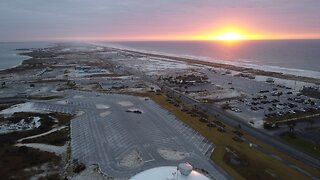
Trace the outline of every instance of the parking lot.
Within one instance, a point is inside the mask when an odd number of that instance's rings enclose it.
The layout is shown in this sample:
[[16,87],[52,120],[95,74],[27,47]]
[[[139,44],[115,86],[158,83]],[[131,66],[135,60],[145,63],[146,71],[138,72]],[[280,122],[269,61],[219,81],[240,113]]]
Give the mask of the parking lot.
[[[242,77],[236,77],[231,75],[223,74],[218,72],[214,72],[207,70],[206,72],[208,77],[213,84],[218,85],[226,89],[233,89],[245,95],[245,97],[240,97],[231,99],[220,103],[221,105],[227,103],[228,103],[230,107],[230,111],[234,114],[243,118],[256,127],[262,128],[262,120],[269,116],[283,116],[287,114],[294,114],[300,112],[305,112],[309,110],[314,110],[319,109],[320,100],[309,97],[303,95],[299,92],[298,85],[294,83],[290,85],[287,82],[287,85],[274,83],[269,83],[246,78]],[[259,125],[255,124],[258,120]]]
[[[41,108],[50,110],[61,111],[57,106],[66,107],[66,111],[82,111],[85,113],[71,121],[71,148],[72,159],[77,160],[86,164],[98,164],[102,172],[110,176],[122,178],[130,177],[141,171],[151,168],[161,166],[171,165],[175,166],[182,162],[189,162],[195,167],[206,171],[216,179],[227,179],[228,175],[208,159],[215,146],[198,133],[190,128],[151,100],[140,97],[135,97],[126,95],[106,94],[76,91],[65,91],[66,95],[64,101],[51,100],[46,102],[47,106]],[[128,158],[133,152],[137,152],[135,159]],[[142,113],[129,112],[128,109],[133,109]],[[132,162],[139,161],[139,163],[132,164]],[[160,153],[165,151],[165,155]]]

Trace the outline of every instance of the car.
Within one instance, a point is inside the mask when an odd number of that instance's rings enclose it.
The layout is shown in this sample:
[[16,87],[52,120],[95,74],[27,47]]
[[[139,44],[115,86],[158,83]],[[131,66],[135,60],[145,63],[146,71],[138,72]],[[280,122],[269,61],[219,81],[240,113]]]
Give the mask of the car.
[[204,123],[208,122],[208,119],[202,117],[202,118],[199,119],[199,121]]
[[256,107],[251,107],[250,109],[254,111],[258,110],[258,108]]
[[210,123],[206,125],[208,126],[206,127],[216,127],[216,125],[212,123]]
[[273,111],[273,108],[269,107],[268,110],[269,111]]
[[279,116],[283,116],[283,114],[284,113],[280,112],[275,113]]
[[268,93],[270,91],[268,90],[260,90],[259,93]]
[[291,114],[294,114],[297,113],[293,110],[292,110],[287,111]]

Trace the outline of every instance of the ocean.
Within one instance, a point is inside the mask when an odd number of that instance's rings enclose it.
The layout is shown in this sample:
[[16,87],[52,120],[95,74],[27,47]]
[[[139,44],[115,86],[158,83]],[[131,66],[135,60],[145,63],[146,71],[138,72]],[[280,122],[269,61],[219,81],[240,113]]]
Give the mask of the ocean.
[[3,42],[0,42],[0,70],[11,68],[17,66],[21,64],[23,60],[25,60],[29,58],[28,56],[19,55],[18,53],[25,52],[27,51],[20,51],[16,49],[23,49],[38,48],[42,48],[54,46],[54,44],[53,43],[45,42],[18,42],[20,43],[15,42],[11,42],[7,43]]
[[320,40],[260,40],[258,41],[245,41],[231,42],[209,41],[167,41],[123,42],[108,42],[98,43],[109,46],[146,52],[186,57],[207,61],[229,64],[245,67],[249,67],[268,71],[279,72],[283,72],[289,74],[320,78]]

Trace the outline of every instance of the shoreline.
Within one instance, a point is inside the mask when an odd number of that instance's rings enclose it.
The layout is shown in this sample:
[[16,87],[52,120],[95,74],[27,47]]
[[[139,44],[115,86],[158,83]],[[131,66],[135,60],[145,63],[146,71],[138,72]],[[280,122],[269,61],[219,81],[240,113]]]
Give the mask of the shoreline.
[[194,58],[179,57],[171,55],[158,54],[146,52],[136,51],[132,50],[124,49],[109,47],[115,50],[119,50],[131,53],[139,54],[139,55],[155,57],[160,58],[164,58],[188,63],[189,64],[195,64],[213,67],[215,68],[219,68],[240,72],[246,72],[261,76],[265,76],[282,79],[297,81],[299,81],[307,83],[311,83],[316,85],[320,85],[320,79],[316,78],[301,76],[270,71],[268,71],[257,69],[247,67],[243,67],[234,65],[220,63],[214,62],[210,62]]
[[127,51],[137,52],[141,53],[157,55],[162,55],[168,57],[173,57],[187,59],[195,60],[205,62],[210,62],[218,64],[229,65],[243,68],[252,69],[268,72],[272,72],[277,73],[296,76],[305,77],[309,78],[320,79],[320,73],[319,69],[310,68],[294,67],[288,67],[284,65],[282,66],[278,65],[262,64],[259,64],[258,60],[256,63],[253,62],[249,59],[241,59],[232,61],[214,58],[214,57],[198,55],[192,55],[189,53],[180,54],[174,53],[163,52],[154,50],[147,50],[125,46],[115,44],[101,43],[88,43],[93,45],[106,47]]
[[54,48],[58,46],[56,44],[53,46],[42,47],[34,48],[20,48],[12,49],[16,52],[15,55],[20,57],[23,58],[19,63],[13,66],[7,68],[1,69],[0,70],[0,74],[13,73],[23,72],[24,71],[31,67],[34,69],[44,68],[42,67],[34,67],[34,64],[36,64],[36,62],[31,62],[33,61],[35,57],[33,56],[34,52],[40,49]]
[[[21,66],[24,66],[25,62],[26,61],[27,61],[34,58],[32,55],[33,52],[39,49],[53,48],[56,47],[56,43],[52,42],[13,42],[11,43],[15,46],[11,47],[5,48],[5,49],[4,53],[8,53],[6,51],[12,51],[14,52],[9,54],[17,57],[13,60],[16,61],[20,61],[16,63],[6,67],[0,68],[0,74],[2,74],[4,72],[11,72],[20,71],[22,70]],[[4,42],[1,44],[10,44],[10,42]],[[4,62],[6,61],[10,61],[8,59],[4,58]]]
[[17,67],[22,65],[22,63],[26,60],[32,59],[33,58],[25,53],[30,53],[34,50],[30,49],[12,49],[16,52],[11,55],[16,56],[17,56],[17,60],[21,60],[15,65],[13,65],[9,67],[0,68],[0,72],[5,70],[17,68]]
[[16,55],[21,56],[25,56],[26,58],[24,59],[18,64],[14,66],[8,68],[2,69],[0,69],[0,74],[11,73],[15,73],[20,72],[26,70],[27,66],[26,68],[27,61],[29,61],[33,59],[34,57],[31,56],[26,53],[31,53],[34,51],[29,51],[31,52],[26,52],[16,53]]
[[17,53],[14,55],[19,56],[22,58],[23,57],[25,58],[21,60],[19,64],[6,68],[1,69],[0,67],[0,72],[7,70],[16,68],[22,65],[25,60],[28,60],[34,58],[32,57],[24,54],[22,54],[26,52],[20,52],[22,53]]

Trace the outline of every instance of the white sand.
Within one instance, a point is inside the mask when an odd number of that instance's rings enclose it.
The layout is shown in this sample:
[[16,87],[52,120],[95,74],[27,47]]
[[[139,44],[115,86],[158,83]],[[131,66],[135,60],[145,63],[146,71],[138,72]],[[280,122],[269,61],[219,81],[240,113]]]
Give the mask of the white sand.
[[55,90],[51,90],[52,93],[59,93],[59,91]]
[[264,129],[263,128],[264,121],[262,120],[258,120],[254,121],[254,122],[253,126],[250,122],[249,124],[256,128],[260,129]]
[[34,103],[29,102],[25,102],[27,103],[18,104],[10,107],[1,111],[0,110],[0,114],[5,116],[8,117],[17,112],[34,112],[43,113],[47,113],[47,112],[37,109],[34,107]]
[[85,96],[81,95],[74,95],[73,98],[76,99],[81,99]]
[[128,168],[136,168],[141,166],[145,163],[144,162],[140,154],[141,153],[139,153],[135,150],[131,152],[124,157],[119,163],[120,166]]
[[188,153],[172,150],[164,149],[158,149],[158,153],[159,153],[161,157],[167,160],[174,160],[176,161],[184,159],[189,156],[191,155]]
[[54,153],[59,156],[60,155],[66,152],[67,148],[66,144],[65,146],[57,146],[44,144],[36,143],[25,143],[27,144],[17,143],[19,144],[14,145],[18,147],[24,146],[32,148],[38,149],[42,151],[46,151],[49,152]]
[[124,107],[128,107],[133,106],[133,103],[129,101],[120,101],[116,103]]
[[64,105],[68,104],[68,101],[66,100],[62,100],[55,102],[58,104]]
[[97,104],[95,105],[97,109],[108,109],[111,107],[109,105],[103,104]]
[[0,126],[0,134],[4,134],[17,131],[22,131],[29,130],[40,127],[41,126],[40,117],[33,117],[33,120],[29,123],[28,123],[23,119],[19,121],[20,122],[14,124],[8,123],[1,123]]
[[[34,166],[30,168],[25,168],[24,171],[27,172],[33,173],[33,175],[30,179],[30,180],[34,180],[45,179],[50,175],[56,174],[59,173],[59,168],[58,166],[54,166],[53,168],[52,164],[48,163],[44,163],[44,164],[36,166]],[[35,172],[40,173],[38,174],[34,174]]]
[[107,111],[100,113],[100,117],[105,117],[109,115],[110,113],[111,115],[111,111]]
[[191,93],[189,93],[189,95],[196,99],[206,99],[221,100],[226,99],[237,98],[241,96],[242,94],[240,92],[233,90],[223,89],[225,90],[218,90],[210,92]]
[[81,116],[86,113],[83,111],[77,111],[76,114],[77,117]]
[[48,87],[41,87],[41,88],[36,91],[35,91],[32,93],[30,94],[34,95],[47,92],[49,89]]
[[22,142],[23,140],[32,139],[47,135],[57,131],[59,131],[67,127],[68,126],[59,126],[61,127],[57,127],[53,129],[52,129],[49,131],[39,134],[32,136],[26,137],[18,140],[17,142]]

